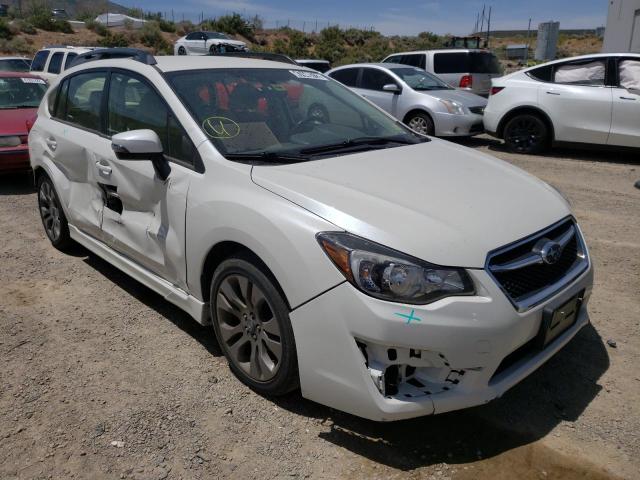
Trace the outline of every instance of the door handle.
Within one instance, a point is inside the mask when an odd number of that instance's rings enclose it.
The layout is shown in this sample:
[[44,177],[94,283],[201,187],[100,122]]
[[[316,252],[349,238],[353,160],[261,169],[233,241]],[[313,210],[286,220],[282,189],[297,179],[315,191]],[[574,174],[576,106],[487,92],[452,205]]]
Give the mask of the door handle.
[[551,91],[547,91],[546,93],[550,95],[553,95],[560,96],[560,93],[555,92]]
[[112,172],[112,168],[110,166],[106,165],[103,164],[98,161],[97,163],[96,161],[96,166],[100,175],[105,177],[109,177],[110,176]]
[[46,139],[46,143],[50,150],[55,151],[57,148],[57,144],[56,140],[52,137],[50,137]]
[[636,101],[636,98],[630,97],[621,96],[620,98],[619,96],[620,99],[625,100],[632,101]]

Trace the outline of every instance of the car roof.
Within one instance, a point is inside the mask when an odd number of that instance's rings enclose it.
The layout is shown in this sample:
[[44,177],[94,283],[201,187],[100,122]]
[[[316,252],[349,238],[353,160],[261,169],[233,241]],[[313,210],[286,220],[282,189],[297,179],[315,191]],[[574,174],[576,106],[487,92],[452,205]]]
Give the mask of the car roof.
[[58,46],[55,45],[51,46],[45,46],[38,51],[49,50],[47,51],[58,52],[58,51],[67,52],[86,53],[86,52],[94,50],[101,47],[94,47],[72,46]]
[[[210,68],[246,68],[269,69],[301,69],[313,71],[304,67],[292,65],[288,63],[266,60],[228,56],[214,56],[156,56],[157,67],[164,72],[169,72],[183,70],[196,70]],[[133,61],[128,58],[123,61]]]
[[567,62],[568,61],[575,61],[593,59],[599,58],[616,57],[632,57],[640,59],[640,54],[636,53],[596,53],[594,54],[590,54],[572,57],[563,58],[539,64],[519,71],[520,72],[527,72],[544,66]]
[[38,76],[27,72],[8,72],[0,71],[0,78],[42,78]]
[[347,68],[353,68],[370,67],[386,69],[389,69],[397,67],[406,68],[419,68],[414,66],[410,65],[395,63],[386,63],[378,62],[376,63],[359,63],[340,66],[333,69],[331,71]]
[[31,60],[31,59],[27,57],[13,56],[3,56],[5,57],[0,57],[0,61],[7,60]]
[[325,63],[329,64],[330,63],[328,60],[320,59],[295,59],[296,62],[309,63]]
[[398,52],[388,55],[386,58],[397,55],[414,54],[440,53],[457,53],[478,52],[482,52],[491,53],[490,49],[485,49],[481,48],[477,49],[471,48],[444,48],[442,49],[436,49],[422,50],[410,51]]

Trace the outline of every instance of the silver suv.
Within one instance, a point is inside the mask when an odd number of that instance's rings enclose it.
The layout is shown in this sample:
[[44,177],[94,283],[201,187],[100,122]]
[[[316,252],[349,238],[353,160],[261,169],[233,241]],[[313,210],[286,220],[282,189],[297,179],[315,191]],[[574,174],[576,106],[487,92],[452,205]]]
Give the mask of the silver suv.
[[442,49],[440,50],[429,50],[397,53],[386,57],[383,62],[409,65],[424,69],[428,72],[438,75],[441,79],[453,86],[487,97],[491,87],[491,79],[502,76],[502,68],[497,58],[492,52],[482,49]]

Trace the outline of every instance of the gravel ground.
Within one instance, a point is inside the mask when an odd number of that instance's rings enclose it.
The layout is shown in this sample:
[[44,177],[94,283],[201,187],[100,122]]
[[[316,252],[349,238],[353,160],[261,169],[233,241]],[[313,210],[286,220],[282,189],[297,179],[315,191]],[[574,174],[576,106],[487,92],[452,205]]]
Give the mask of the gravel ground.
[[497,142],[481,137],[466,144],[505,159],[554,184],[570,197],[591,249],[596,267],[596,285],[590,305],[592,323],[542,368],[498,400],[479,408],[391,424],[378,424],[353,417],[302,399],[298,392],[281,399],[262,398],[243,386],[231,375],[209,328],[201,327],[157,295],[80,247],[66,255],[49,246],[38,218],[35,194],[26,177],[0,177],[0,277],[3,283],[0,308],[0,478],[132,478],[137,479],[262,478],[424,478],[451,479],[640,478],[640,308],[640,191],[632,186],[640,177],[640,163],[631,154],[560,151],[544,158],[506,154]]

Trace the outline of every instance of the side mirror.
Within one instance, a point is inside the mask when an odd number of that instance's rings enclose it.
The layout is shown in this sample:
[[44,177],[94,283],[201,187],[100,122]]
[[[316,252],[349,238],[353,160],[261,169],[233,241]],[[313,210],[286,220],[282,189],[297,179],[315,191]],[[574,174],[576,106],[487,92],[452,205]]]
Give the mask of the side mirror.
[[400,94],[402,90],[400,86],[394,83],[389,83],[391,84],[385,84],[382,89],[383,91],[390,92],[396,94]]
[[162,142],[155,131],[148,129],[142,129],[140,130],[133,130],[116,134],[112,138],[111,146],[117,158],[121,160],[150,160],[158,177],[164,181],[168,178],[171,169],[163,154],[163,149]]

